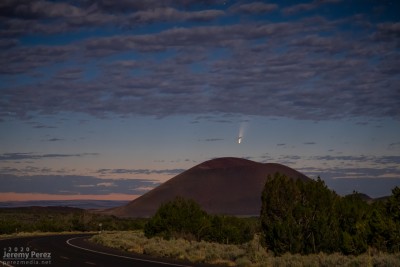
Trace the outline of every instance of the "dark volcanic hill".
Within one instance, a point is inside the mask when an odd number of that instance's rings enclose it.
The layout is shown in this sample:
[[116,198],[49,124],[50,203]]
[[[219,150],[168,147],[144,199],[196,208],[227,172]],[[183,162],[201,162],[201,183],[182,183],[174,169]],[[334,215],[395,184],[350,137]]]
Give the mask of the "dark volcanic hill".
[[261,205],[261,194],[268,175],[272,175],[278,172],[293,178],[307,180],[309,178],[293,169],[283,165],[274,163],[261,163],[239,158],[219,158],[204,162],[176,176],[147,193],[123,206],[107,210],[105,213],[123,217],[148,217],[153,215],[162,203],[164,203],[178,196],[194,200],[202,206],[208,213],[245,216],[259,215]]

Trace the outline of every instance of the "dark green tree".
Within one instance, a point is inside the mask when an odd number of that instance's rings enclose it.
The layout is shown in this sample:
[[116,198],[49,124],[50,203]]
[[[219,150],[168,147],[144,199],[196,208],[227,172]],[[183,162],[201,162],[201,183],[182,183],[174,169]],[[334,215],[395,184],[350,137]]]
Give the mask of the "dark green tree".
[[213,242],[232,244],[241,244],[250,241],[253,237],[256,231],[256,227],[254,223],[251,219],[240,218],[229,216],[213,215],[215,216],[210,216],[210,227],[208,227],[204,237],[205,240]]
[[166,239],[182,237],[189,239],[195,239],[200,240],[205,232],[209,224],[209,220],[208,215],[197,203],[192,200],[187,200],[181,197],[176,197],[175,199],[160,206],[156,213],[146,224],[144,230],[146,237],[160,236]]
[[400,222],[400,187],[396,186],[392,191],[392,195],[389,198],[386,206],[388,214],[390,214],[392,219],[396,222]]
[[276,173],[273,177],[269,176],[265,185],[262,195],[261,223],[265,239],[266,246],[278,255],[288,252],[297,253],[301,247],[301,231],[299,226],[296,222],[294,216],[296,203],[300,202],[300,191],[296,186],[294,181],[286,176]]
[[390,218],[387,214],[385,208],[385,203],[379,201],[372,204],[371,207],[372,211],[368,222],[370,231],[369,230],[368,242],[369,246],[373,247],[381,251],[385,252],[389,250],[389,241],[392,234],[391,228],[392,224],[390,222]]
[[146,237],[160,236],[166,239],[175,238],[183,238],[191,240],[204,240],[214,242],[240,244],[250,241],[258,228],[258,221],[251,218],[239,218],[231,216],[215,215],[208,215],[197,203],[192,200],[187,200],[181,197],[175,199],[160,206],[156,213],[145,225],[144,230]]
[[391,252],[400,252],[400,188],[396,186],[392,191],[392,195],[389,198],[386,204],[386,213],[389,218],[388,223],[390,234],[388,242],[388,250]]
[[326,252],[332,252],[338,247],[340,232],[337,220],[337,209],[339,202],[339,196],[328,188],[322,180],[318,176],[318,180],[308,181],[297,180],[296,185],[300,190],[301,199],[295,206],[295,216],[296,223],[300,225],[301,228],[302,248],[300,252],[305,254],[312,253],[317,253],[321,251]]
[[275,254],[279,255],[286,252],[308,254],[308,253],[329,252],[335,251],[338,245],[340,233],[336,217],[336,213],[339,197],[333,192],[327,188],[325,184],[321,179],[308,181],[303,181],[299,179],[295,180],[283,175],[276,173],[273,177],[269,176],[265,185],[262,195],[261,223],[267,247],[272,250]]
[[361,198],[360,194],[354,192],[353,194],[346,196],[341,199],[340,210],[338,214],[338,218],[341,231],[341,251],[345,254],[352,254],[357,255],[362,253],[366,251],[368,247],[368,243],[367,241],[370,234],[369,221],[371,210],[369,205]]

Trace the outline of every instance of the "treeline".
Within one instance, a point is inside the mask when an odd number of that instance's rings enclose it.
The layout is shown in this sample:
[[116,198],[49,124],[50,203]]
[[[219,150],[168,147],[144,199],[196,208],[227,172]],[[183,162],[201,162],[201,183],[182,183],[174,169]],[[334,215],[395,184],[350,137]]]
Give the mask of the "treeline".
[[183,238],[187,240],[201,240],[221,243],[242,244],[251,240],[258,233],[261,237],[261,244],[276,255],[287,253],[297,254],[330,253],[339,252],[345,255],[358,255],[364,253],[370,248],[383,252],[396,253],[400,252],[400,188],[394,188],[390,197],[385,200],[368,203],[363,199],[361,194],[356,193],[343,197],[330,190],[321,179],[306,181],[292,179],[278,173],[268,178],[261,197],[262,205],[261,213],[259,218],[241,218],[207,214],[196,202],[179,197],[161,206],[156,213],[145,225],[144,232],[146,237],[160,236],[165,239],[174,239]]
[[265,185],[262,195],[262,208],[260,218],[266,247],[277,255],[280,255],[287,252],[305,254],[324,252],[328,253],[339,252],[347,255],[351,254],[356,255],[366,252],[369,247],[385,252],[399,252],[400,248],[400,188],[394,188],[390,197],[385,201],[379,201],[369,204],[361,198],[360,194],[355,193],[342,198],[333,191],[329,190],[321,179],[309,181],[294,180],[278,173],[274,177],[269,177]]
[[239,218],[231,216],[213,215],[207,214],[194,200],[187,200],[181,197],[178,197],[173,200],[162,205],[160,207],[156,213],[146,224],[144,230],[145,236],[149,238],[155,236],[159,236],[165,239],[174,239],[183,238],[187,240],[205,241],[229,244],[241,244],[252,240],[255,233],[260,231],[258,218]]
[[147,219],[140,219],[118,218],[114,216],[96,214],[82,209],[63,207],[25,207],[23,208],[4,208],[0,209],[0,234],[11,234],[21,232],[32,232],[36,231],[45,232],[83,231],[116,230],[122,230],[143,229]]

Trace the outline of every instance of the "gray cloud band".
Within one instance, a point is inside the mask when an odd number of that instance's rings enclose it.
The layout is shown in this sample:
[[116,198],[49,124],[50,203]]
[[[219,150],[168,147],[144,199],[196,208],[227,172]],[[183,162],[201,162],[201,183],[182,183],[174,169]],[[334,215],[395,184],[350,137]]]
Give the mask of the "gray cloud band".
[[106,179],[89,176],[84,176],[62,175],[63,176],[54,175],[18,176],[9,174],[0,174],[0,181],[2,185],[0,189],[0,192],[31,193],[79,195],[80,194],[92,194],[99,195],[115,193],[128,194],[142,194],[158,185],[159,183],[151,180],[137,179]]
[[100,155],[97,153],[90,153],[70,154],[46,154],[26,153],[3,153],[5,154],[0,154],[0,161],[6,161],[27,160],[37,160],[49,158],[59,158],[74,157],[95,156]]
[[[3,38],[0,43],[0,78],[11,80],[17,77],[34,77],[33,81],[25,84],[11,82],[1,88],[0,109],[0,119],[10,116],[24,118],[33,113],[52,114],[59,112],[82,112],[98,117],[109,115],[146,115],[160,117],[181,114],[228,113],[319,120],[361,116],[400,118],[399,52],[400,32],[399,22],[372,23],[367,17],[358,16],[336,19],[329,19],[319,16],[284,20],[280,22],[253,21],[237,24],[217,25],[206,25],[201,23],[236,14],[252,14],[256,10],[264,12],[281,12],[287,15],[315,9],[324,4],[340,2],[332,0],[293,6],[279,10],[279,6],[260,3],[233,5],[226,11],[209,9],[211,5],[223,5],[224,1],[213,1],[203,6],[204,10],[191,12],[179,9],[175,1],[148,1],[119,1],[111,5],[109,1],[87,2],[78,8],[70,2],[20,1],[7,1],[2,5],[4,28],[0,33]],[[18,38],[34,32],[43,34],[73,32],[84,27],[94,28],[105,25],[120,27],[124,25],[143,25],[166,22],[192,21],[192,25],[166,29],[146,34],[121,33],[105,37],[92,37],[61,45],[27,47],[20,44]],[[80,66],[61,69],[48,77],[42,70],[67,61]],[[356,30],[351,34],[344,29],[350,24]],[[125,60],[110,60],[110,56],[126,57]],[[89,68],[82,62],[95,62]],[[50,19],[56,20],[54,24],[43,21]],[[187,6],[193,5],[194,1],[185,1]],[[131,10],[132,14],[128,15],[121,10]],[[105,10],[113,10],[115,14],[108,14]],[[150,9],[150,2],[155,5]]]

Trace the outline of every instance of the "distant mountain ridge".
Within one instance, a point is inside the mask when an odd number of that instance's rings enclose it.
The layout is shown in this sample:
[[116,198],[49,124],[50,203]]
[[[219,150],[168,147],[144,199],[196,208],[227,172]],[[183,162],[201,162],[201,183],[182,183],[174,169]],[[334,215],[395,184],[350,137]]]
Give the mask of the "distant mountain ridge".
[[268,175],[273,175],[277,172],[284,174],[294,179],[310,180],[307,176],[287,166],[275,163],[261,163],[239,158],[227,157],[210,160],[197,165],[178,175],[136,199],[123,206],[106,210],[105,213],[122,217],[149,217],[153,215],[162,203],[169,201],[178,196],[194,200],[202,206],[208,213],[243,216],[258,216],[261,208],[261,194]]
[[6,208],[29,207],[69,207],[83,209],[103,209],[117,207],[125,204],[129,201],[109,200],[36,200],[32,201],[0,201],[0,208]]

